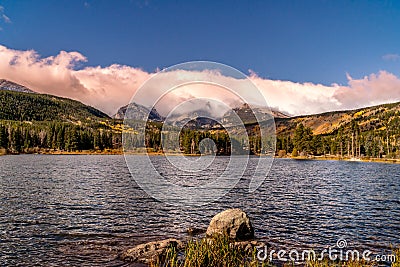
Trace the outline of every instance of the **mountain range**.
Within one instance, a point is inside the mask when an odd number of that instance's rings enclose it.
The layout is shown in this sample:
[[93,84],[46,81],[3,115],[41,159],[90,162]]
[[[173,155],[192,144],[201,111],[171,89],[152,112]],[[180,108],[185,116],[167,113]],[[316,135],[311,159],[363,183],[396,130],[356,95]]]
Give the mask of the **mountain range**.
[[[17,120],[25,121],[36,120],[40,121],[47,120],[74,121],[79,121],[94,117],[102,119],[111,119],[108,115],[92,107],[83,104],[78,101],[60,97],[38,93],[22,85],[4,79],[0,79],[0,95],[2,102],[2,110],[0,110],[0,119]],[[232,126],[233,120],[233,113],[238,114],[244,124],[251,124],[256,122],[256,116],[262,120],[270,118],[289,118],[289,116],[279,111],[258,107],[251,109],[247,103],[241,106],[233,109],[224,114],[222,118],[217,118],[225,125]],[[136,103],[131,103],[120,108],[113,118],[119,120],[124,119],[129,106],[128,119],[138,120],[142,120],[148,115],[149,121],[162,122],[165,118],[159,114],[155,108],[151,109]],[[208,118],[206,113],[204,114],[198,110],[197,118],[189,123],[190,128],[211,128],[220,124],[215,120]],[[188,121],[187,115],[183,114],[172,119],[175,125],[181,126]],[[29,110],[33,105],[35,109]]]
[[[208,129],[216,126],[220,127],[220,123],[216,121],[220,121],[222,125],[229,127],[236,125],[235,114],[236,114],[240,117],[244,124],[252,124],[257,122],[257,118],[261,121],[268,120],[274,118],[289,118],[289,116],[281,112],[275,110],[271,110],[267,108],[255,107],[251,108],[247,103],[228,111],[220,118],[213,118],[208,111],[197,110],[191,114],[182,114],[174,115],[168,119],[172,121],[174,126],[186,126],[193,129],[198,128]],[[136,103],[131,103],[131,104],[121,107],[113,117],[116,119],[124,119],[129,107],[128,117],[126,118],[136,120],[145,120],[147,115],[149,120],[152,121],[162,122],[166,119],[159,114],[155,108],[151,109]]]
[[[353,110],[328,112],[319,114],[302,116],[290,117],[285,114],[275,110],[270,111],[266,109],[256,107],[252,109],[246,104],[225,113],[221,119],[223,124],[229,125],[232,121],[233,111],[242,119],[245,124],[252,124],[256,123],[255,114],[262,119],[270,119],[271,115],[275,119],[276,125],[277,135],[287,134],[292,135],[297,125],[301,123],[312,129],[314,135],[324,135],[333,133],[341,128],[349,128],[355,120],[361,129],[367,131],[373,129],[378,130],[384,128],[387,123],[397,116],[400,110],[400,102],[387,104]],[[0,114],[0,120],[31,121],[56,121],[75,122],[75,123],[113,120],[108,115],[97,109],[86,105],[78,101],[46,94],[39,94],[24,86],[2,79],[0,82],[0,101],[1,105]],[[135,103],[130,103],[129,119],[141,119],[147,114],[149,114],[149,121],[161,122],[165,119],[157,111]],[[199,116],[196,120],[191,122],[190,127],[208,129],[218,124],[217,122],[203,116]],[[120,121],[124,118],[128,105],[120,108],[113,118]],[[180,121],[187,121],[184,115]],[[178,125],[180,120],[177,120]]]

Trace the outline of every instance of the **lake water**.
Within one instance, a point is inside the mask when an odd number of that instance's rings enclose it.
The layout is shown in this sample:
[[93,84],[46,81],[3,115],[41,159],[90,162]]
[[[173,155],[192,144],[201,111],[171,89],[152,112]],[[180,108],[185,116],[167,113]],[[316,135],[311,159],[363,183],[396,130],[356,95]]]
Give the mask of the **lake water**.
[[[223,198],[206,206],[194,208],[182,208],[166,205],[151,198],[135,184],[127,168],[123,156],[20,155],[0,157],[0,266],[130,266],[115,257],[122,249],[147,241],[168,237],[186,238],[187,227],[206,228],[212,217],[218,212],[231,207],[239,207],[246,211],[252,219],[257,237],[270,243],[275,247],[284,249],[312,247],[322,249],[335,244],[339,238],[346,238],[349,248],[369,249],[379,253],[387,252],[391,245],[400,245],[400,165],[373,163],[276,159],[263,185],[253,194],[248,193],[249,174],[245,173],[244,179]],[[218,157],[217,161],[222,164],[230,158]],[[218,175],[211,170],[206,174],[209,178]],[[152,162],[162,161],[163,157],[153,157]],[[166,176],[169,170],[165,168]]]

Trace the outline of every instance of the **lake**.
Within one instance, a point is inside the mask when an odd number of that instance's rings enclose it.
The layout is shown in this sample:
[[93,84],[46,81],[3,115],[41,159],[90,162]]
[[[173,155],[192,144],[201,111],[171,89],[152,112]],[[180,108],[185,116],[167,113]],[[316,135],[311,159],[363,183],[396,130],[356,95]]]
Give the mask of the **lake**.
[[[227,195],[215,202],[201,207],[183,208],[167,205],[152,198],[139,188],[130,174],[123,156],[97,155],[21,155],[0,157],[0,266],[130,266],[115,257],[121,250],[140,243],[166,237],[187,238],[186,231],[189,227],[205,228],[215,214],[227,208],[238,207],[246,211],[252,220],[256,236],[271,243],[275,247],[287,249],[312,247],[322,249],[335,244],[339,238],[345,238],[349,247],[368,249],[378,253],[390,251],[390,245],[400,245],[400,165],[375,163],[332,161],[317,161],[282,159],[275,159],[270,172],[261,187],[255,193],[249,194],[248,189],[250,173],[246,172],[243,178]],[[217,162],[224,165],[229,157],[216,157]],[[205,174],[207,179],[219,175],[211,170]],[[163,157],[153,156],[152,162],[162,161]],[[138,171],[146,175],[146,169]],[[170,171],[166,167],[165,176]]]

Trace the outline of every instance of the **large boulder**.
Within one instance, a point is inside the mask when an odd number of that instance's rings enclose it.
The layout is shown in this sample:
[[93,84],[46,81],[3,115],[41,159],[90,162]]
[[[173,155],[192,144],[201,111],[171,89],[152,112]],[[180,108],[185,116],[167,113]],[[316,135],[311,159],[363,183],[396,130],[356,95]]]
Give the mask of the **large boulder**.
[[150,243],[141,244],[127,250],[120,255],[121,259],[126,261],[137,262],[148,264],[152,262],[156,262],[157,260],[161,260],[165,255],[168,249],[171,248],[180,249],[184,247],[184,244],[180,241],[176,239],[171,238],[165,240],[149,242]]
[[233,239],[243,240],[250,239],[254,237],[254,230],[247,214],[240,209],[236,208],[237,209],[229,209],[215,215],[211,221],[206,233],[207,236],[212,236],[218,234],[226,235]]

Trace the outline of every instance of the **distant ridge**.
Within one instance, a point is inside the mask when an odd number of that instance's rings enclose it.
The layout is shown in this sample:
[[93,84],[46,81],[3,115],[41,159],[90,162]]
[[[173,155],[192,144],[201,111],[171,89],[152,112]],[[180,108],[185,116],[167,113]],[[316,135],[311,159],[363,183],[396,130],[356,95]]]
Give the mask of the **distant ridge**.
[[[287,119],[291,117],[277,110],[265,108],[257,107],[251,109],[248,104],[244,104],[241,106],[239,106],[229,111],[221,118],[224,123],[229,123],[232,113],[236,113],[242,119],[244,123],[254,123],[256,120],[254,113],[257,114],[258,118],[267,120],[272,117],[275,118]],[[118,119],[124,119],[126,113],[129,106],[129,119],[142,120],[145,116],[145,115],[149,114],[149,121],[164,121],[165,118],[159,114],[155,108],[151,109],[139,104],[135,103],[131,103],[120,108],[113,118]],[[217,123],[214,120],[208,119],[208,115],[207,111],[198,110],[196,112],[198,116],[194,123],[199,127],[205,126],[208,128],[213,126]],[[183,122],[187,122],[187,114],[183,114],[182,116],[178,116],[174,118],[177,125],[181,125]]]
[[18,92],[31,93],[36,93],[36,92],[26,87],[11,81],[4,79],[0,79],[0,90],[5,90]]
[[129,118],[127,119],[142,120],[148,115],[149,120],[154,121],[162,121],[165,119],[157,112],[156,108],[150,109],[142,105],[135,103],[131,103],[131,104],[121,107],[118,111],[113,117],[113,118],[118,119],[124,119],[127,111],[129,107],[129,111],[128,114]]
[[252,124],[254,123],[268,120],[272,118],[277,119],[287,119],[291,117],[279,111],[267,108],[257,107],[253,107],[251,108],[249,104],[245,103],[229,111],[223,116],[222,121],[225,125],[231,125],[235,121],[234,118],[237,114],[244,124]]
[[298,124],[301,124],[312,129],[315,135],[319,135],[336,134],[339,129],[352,129],[352,123],[356,122],[362,131],[384,131],[389,123],[395,123],[399,125],[397,122],[400,115],[400,102],[395,102],[393,103],[383,104],[350,110],[338,111],[331,111],[318,114],[307,115],[303,115],[287,118],[280,118],[276,119],[276,128],[277,134],[290,134],[292,136]]

